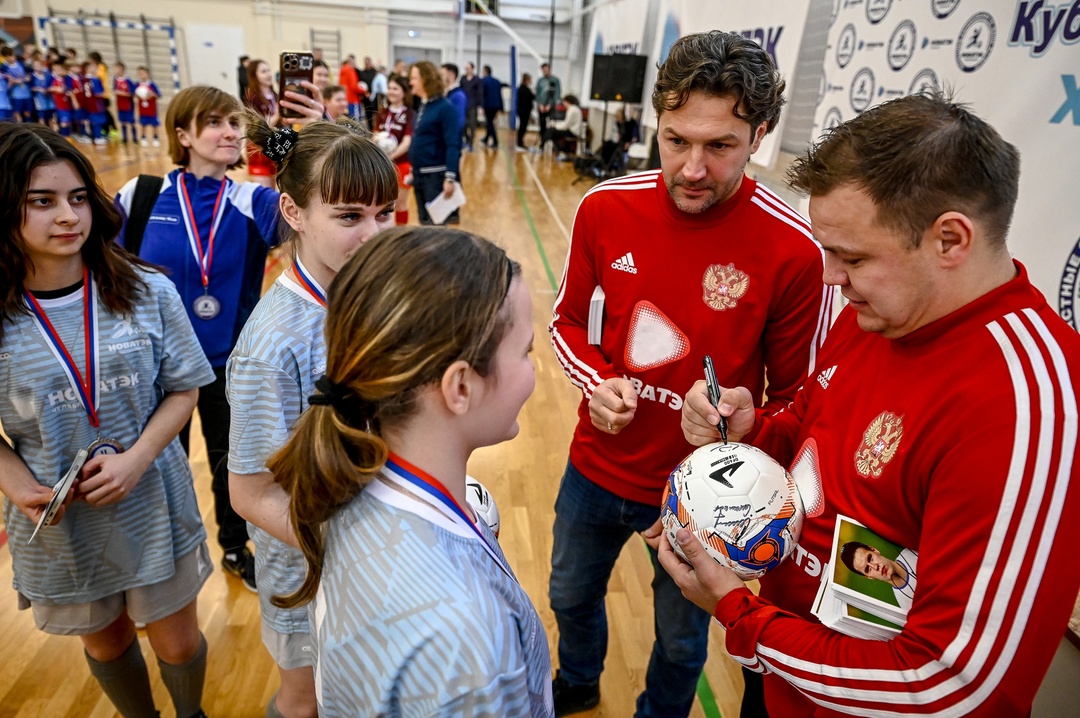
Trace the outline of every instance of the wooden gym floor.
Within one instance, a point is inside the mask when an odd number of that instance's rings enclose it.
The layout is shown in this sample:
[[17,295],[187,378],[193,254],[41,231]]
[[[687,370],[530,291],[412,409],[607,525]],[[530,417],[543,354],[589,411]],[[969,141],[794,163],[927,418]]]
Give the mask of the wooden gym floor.
[[[482,149],[462,156],[462,177],[469,201],[462,211],[462,228],[493,240],[521,263],[534,301],[536,389],[520,415],[521,433],[514,441],[475,452],[468,470],[491,488],[502,516],[501,545],[545,623],[554,661],[557,628],[547,600],[554,503],[575,421],[580,392],[564,376],[548,343],[547,324],[568,248],[568,234],[577,204],[592,182],[574,184],[573,166],[541,155],[514,154],[512,134],[504,131],[500,151]],[[11,584],[11,564],[6,543],[0,550],[0,718],[110,718],[117,713],[90,676],[77,638],[49,636],[36,630],[29,612],[18,612]],[[210,648],[203,707],[212,718],[259,718],[278,684],[277,671],[261,643],[257,596],[218,568],[199,596],[199,619]],[[634,539],[627,544],[613,574],[607,599],[610,641],[601,687],[602,703],[584,716],[612,718],[632,716],[636,697],[642,689],[653,638],[650,562],[642,540]],[[713,621],[709,657],[691,717],[737,716],[743,687],[739,668],[723,649],[723,629]],[[172,168],[165,149],[112,146],[79,146],[92,158],[107,192],[113,193],[138,173],[163,174]],[[193,464],[197,494],[210,537],[215,535],[210,479],[200,432],[192,430]],[[159,708],[166,717],[175,715],[144,634],[139,634]],[[211,538],[208,545],[216,562],[220,561],[221,550]],[[268,269],[268,284],[280,270],[272,260]],[[415,205],[410,197],[410,220],[416,222]]]

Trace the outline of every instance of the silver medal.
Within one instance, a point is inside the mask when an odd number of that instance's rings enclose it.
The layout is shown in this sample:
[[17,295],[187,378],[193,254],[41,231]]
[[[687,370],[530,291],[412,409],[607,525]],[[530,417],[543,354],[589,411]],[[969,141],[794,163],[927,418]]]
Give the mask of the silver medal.
[[216,317],[220,312],[221,306],[219,301],[213,296],[208,294],[204,294],[195,299],[193,303],[193,310],[196,316],[204,320],[210,320]]

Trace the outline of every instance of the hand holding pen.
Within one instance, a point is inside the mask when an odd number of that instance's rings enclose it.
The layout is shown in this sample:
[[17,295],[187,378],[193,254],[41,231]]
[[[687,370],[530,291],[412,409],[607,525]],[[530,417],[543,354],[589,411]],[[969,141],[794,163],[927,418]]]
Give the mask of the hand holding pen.
[[719,419],[717,426],[724,444],[728,444],[728,431],[727,420],[723,415],[719,414],[720,390],[719,384],[716,375],[713,361],[709,355],[706,355],[703,360],[705,378],[710,404],[717,409]]

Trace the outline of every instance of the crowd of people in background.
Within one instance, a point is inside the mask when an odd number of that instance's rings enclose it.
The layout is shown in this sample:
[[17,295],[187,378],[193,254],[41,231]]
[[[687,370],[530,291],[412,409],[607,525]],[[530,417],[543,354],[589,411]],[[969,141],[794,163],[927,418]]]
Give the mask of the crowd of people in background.
[[77,49],[69,48],[63,53],[54,47],[43,51],[27,43],[19,50],[9,46],[0,46],[0,122],[35,123],[55,129],[62,135],[81,143],[106,146],[111,139],[122,143],[161,146],[158,134],[158,100],[162,95],[147,66],[137,66],[133,78],[124,62],[118,61],[109,69],[99,52],[91,51],[80,61]]

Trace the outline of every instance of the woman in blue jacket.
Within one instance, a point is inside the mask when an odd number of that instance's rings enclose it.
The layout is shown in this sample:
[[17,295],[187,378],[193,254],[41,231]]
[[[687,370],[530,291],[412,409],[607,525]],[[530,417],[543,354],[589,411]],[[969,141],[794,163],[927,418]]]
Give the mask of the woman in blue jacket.
[[[444,86],[437,67],[431,62],[421,61],[411,67],[409,77],[410,87],[415,96],[420,98],[422,104],[416,116],[409,154],[412,172],[406,181],[413,186],[421,224],[434,224],[425,205],[442,193],[448,198],[452,195],[455,183],[459,181],[459,166],[462,130],[455,107],[444,96]],[[446,220],[445,224],[457,224],[461,221],[456,209]]]

